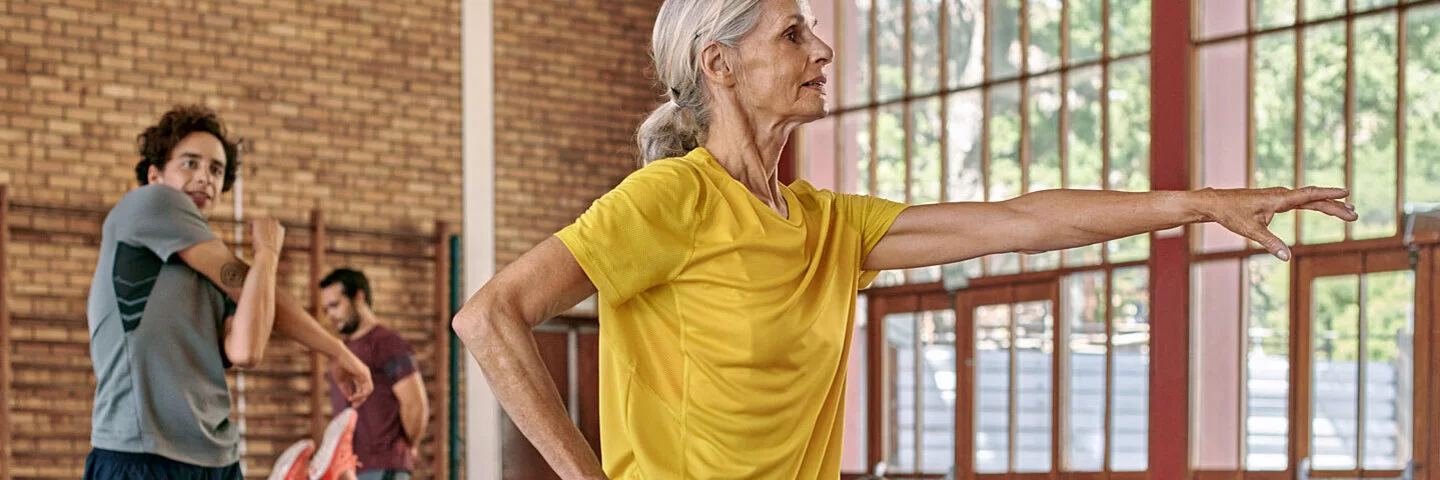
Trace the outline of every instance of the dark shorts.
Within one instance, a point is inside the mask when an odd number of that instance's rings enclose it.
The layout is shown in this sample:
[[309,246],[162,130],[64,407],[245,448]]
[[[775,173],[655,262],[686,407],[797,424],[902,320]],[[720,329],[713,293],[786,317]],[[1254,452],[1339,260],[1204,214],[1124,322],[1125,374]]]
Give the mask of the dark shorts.
[[156,455],[150,454],[119,452],[95,448],[91,451],[86,460],[84,480],[140,480],[144,479],[165,480],[243,480],[239,463],[224,467],[203,467],[180,462]]

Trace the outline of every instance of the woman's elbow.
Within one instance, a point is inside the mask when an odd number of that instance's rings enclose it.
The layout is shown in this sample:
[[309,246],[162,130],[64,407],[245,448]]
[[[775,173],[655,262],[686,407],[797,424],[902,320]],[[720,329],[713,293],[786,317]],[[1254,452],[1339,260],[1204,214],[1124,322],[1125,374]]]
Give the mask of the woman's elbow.
[[479,347],[485,340],[494,338],[498,326],[495,320],[494,307],[495,307],[494,296],[482,288],[452,319],[451,326],[459,338],[473,349]]

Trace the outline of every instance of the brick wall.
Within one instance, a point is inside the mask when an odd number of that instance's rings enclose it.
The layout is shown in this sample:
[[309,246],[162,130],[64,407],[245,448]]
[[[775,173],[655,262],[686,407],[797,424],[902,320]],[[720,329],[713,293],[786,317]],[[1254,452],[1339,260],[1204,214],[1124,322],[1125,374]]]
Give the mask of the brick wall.
[[[323,209],[332,228],[430,232],[435,220],[450,221],[458,232],[461,215],[459,0],[420,0],[415,2],[262,0],[208,1],[8,0],[0,16],[0,177],[16,203],[61,206],[74,210],[13,209],[14,240],[9,251],[13,342],[12,455],[7,470],[15,478],[78,478],[87,449],[92,385],[83,307],[96,256],[100,216],[133,185],[134,136],[175,103],[202,103],[220,111],[232,133],[250,140],[241,187],[246,217],[273,215],[295,225],[306,223],[310,209]],[[658,100],[646,48],[659,0],[495,0],[498,261],[502,266],[564,225],[635,167],[634,129]],[[372,273],[381,317],[417,345],[427,378],[434,378],[429,328],[432,272],[428,263],[402,257],[431,253],[413,242],[332,233],[328,248],[352,252],[390,252],[386,257],[331,252],[324,266],[357,265]],[[245,375],[247,462],[251,478],[265,476],[275,455],[308,428],[309,363],[301,348],[283,339],[274,344],[263,368]],[[309,235],[296,225],[282,267],[283,288],[302,300],[307,298]],[[217,230],[230,239],[233,196],[225,195],[213,215]]]
[[651,32],[661,0],[576,0],[572,1],[496,0],[495,5],[496,129],[496,265],[505,265],[576,218],[593,201],[634,170],[638,151],[634,139],[635,128],[660,101],[648,52]]
[[[232,134],[250,139],[241,188],[246,217],[276,216],[292,224],[305,223],[312,208],[324,210],[329,227],[428,234],[437,220],[449,221],[458,232],[461,217],[460,0],[379,1],[277,0],[8,0],[0,6],[0,184],[8,185],[15,204],[59,206],[67,209],[12,208],[13,246],[7,253],[11,286],[13,390],[11,405],[12,458],[1,459],[12,478],[79,478],[87,450],[93,379],[87,348],[85,301],[97,253],[100,215],[134,185],[135,136],[173,104],[201,103],[219,110]],[[334,233],[325,269],[351,263],[375,277],[377,309],[417,347],[426,378],[434,380],[432,300],[433,272],[426,247],[412,240]],[[296,345],[276,341],[263,367],[246,375],[247,467],[252,478],[263,478],[281,448],[308,434],[309,361]],[[304,301],[310,276],[304,228],[293,226],[282,272],[284,289]],[[224,195],[212,218],[225,239],[231,238],[234,193]]]

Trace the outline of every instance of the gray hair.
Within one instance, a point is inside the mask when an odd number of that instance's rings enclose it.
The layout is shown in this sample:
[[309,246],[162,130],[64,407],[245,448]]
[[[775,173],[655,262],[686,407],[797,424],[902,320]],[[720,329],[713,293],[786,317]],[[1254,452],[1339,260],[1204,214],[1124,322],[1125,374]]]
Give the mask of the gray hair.
[[732,47],[758,22],[760,0],[665,0],[657,17],[652,38],[652,55],[658,80],[663,85],[670,100],[655,109],[639,127],[637,133],[642,165],[664,158],[681,156],[700,145],[710,122],[711,111],[703,85],[703,73],[699,56],[702,47],[713,41]]

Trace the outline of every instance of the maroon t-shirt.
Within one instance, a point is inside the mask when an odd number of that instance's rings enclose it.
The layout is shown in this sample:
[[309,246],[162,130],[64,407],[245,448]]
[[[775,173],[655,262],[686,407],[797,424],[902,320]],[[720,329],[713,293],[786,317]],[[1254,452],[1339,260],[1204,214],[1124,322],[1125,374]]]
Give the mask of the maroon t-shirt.
[[[392,389],[395,383],[419,370],[411,347],[393,330],[378,325],[363,336],[345,343],[352,353],[370,368],[374,385],[374,392],[357,410],[357,424],[353,439],[354,452],[362,466],[361,471],[376,470],[398,470],[413,471],[414,460],[402,425],[399,402]],[[335,413],[347,407],[348,402],[339,390],[331,373],[329,377],[331,403]]]

